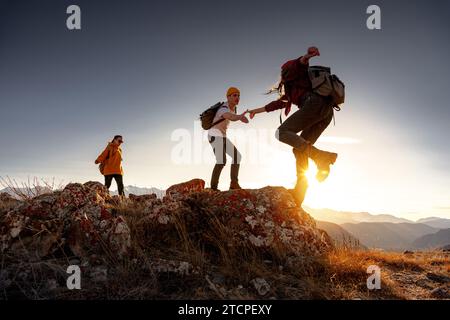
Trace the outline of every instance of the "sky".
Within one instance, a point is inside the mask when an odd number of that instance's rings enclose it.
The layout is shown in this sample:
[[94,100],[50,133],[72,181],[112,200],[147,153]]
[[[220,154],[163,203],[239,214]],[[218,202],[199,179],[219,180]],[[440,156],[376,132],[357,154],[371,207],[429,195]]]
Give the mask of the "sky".
[[[213,154],[203,131],[199,129],[198,116],[207,107],[225,99],[226,88],[236,85],[241,91],[240,111],[264,105],[278,97],[263,94],[279,79],[280,66],[287,60],[300,57],[310,45],[317,46],[322,54],[310,63],[329,66],[346,84],[346,103],[317,143],[317,147],[339,153],[339,157],[327,181],[321,184],[312,181],[304,204],[317,208],[392,214],[413,220],[429,216],[450,217],[450,156],[449,131],[450,109],[448,104],[450,47],[448,42],[450,6],[448,1],[291,1],[128,1],[76,0],[10,1],[0,0],[0,176],[23,181],[30,177],[53,179],[62,183],[102,180],[94,160],[115,134],[123,134],[124,180],[126,185],[164,188],[196,177],[209,181],[213,165]],[[290,148],[275,139],[274,132],[279,124],[279,112],[258,115],[249,124],[231,123],[230,135],[243,155],[240,176],[241,187],[256,188],[272,185],[293,186],[295,182],[295,161]],[[381,7],[381,30],[368,30],[366,8],[373,3]],[[66,7],[76,3],[81,9],[81,30],[68,30]],[[229,182],[229,167],[223,171],[219,188],[227,189]]]

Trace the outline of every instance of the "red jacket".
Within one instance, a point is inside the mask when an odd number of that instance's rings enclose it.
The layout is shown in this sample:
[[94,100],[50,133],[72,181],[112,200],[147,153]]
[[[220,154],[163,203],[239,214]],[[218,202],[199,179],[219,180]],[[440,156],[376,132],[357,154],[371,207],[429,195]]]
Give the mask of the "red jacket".
[[301,105],[303,96],[312,91],[311,83],[309,78],[308,71],[309,64],[303,64],[300,62],[301,56],[300,58],[286,62],[282,67],[282,80],[284,81],[285,91],[285,95],[279,99],[268,104],[265,107],[266,112],[270,112],[276,110],[286,108],[286,115],[288,114],[292,104],[299,106]]

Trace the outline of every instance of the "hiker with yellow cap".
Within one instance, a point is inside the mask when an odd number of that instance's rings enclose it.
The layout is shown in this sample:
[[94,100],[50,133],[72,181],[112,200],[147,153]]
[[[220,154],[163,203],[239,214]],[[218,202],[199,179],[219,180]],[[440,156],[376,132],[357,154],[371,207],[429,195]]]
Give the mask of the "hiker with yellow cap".
[[234,87],[230,87],[226,93],[227,102],[223,103],[218,103],[214,106],[210,108],[201,115],[202,127],[208,130],[208,140],[212,147],[216,159],[216,163],[213,170],[211,180],[211,189],[218,190],[219,177],[226,163],[226,157],[227,153],[232,159],[230,178],[231,177],[230,189],[241,189],[238,181],[238,177],[241,158],[241,154],[227,137],[227,129],[230,121],[241,121],[247,124],[249,121],[245,115],[247,113],[236,114],[236,108],[240,100],[240,90]]

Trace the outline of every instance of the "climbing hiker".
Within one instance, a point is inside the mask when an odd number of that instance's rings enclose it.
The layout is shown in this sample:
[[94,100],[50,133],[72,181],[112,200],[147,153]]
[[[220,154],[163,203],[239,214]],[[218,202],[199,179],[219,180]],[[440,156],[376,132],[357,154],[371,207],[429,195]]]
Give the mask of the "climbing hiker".
[[241,155],[237,149],[227,137],[227,129],[230,121],[241,121],[247,124],[249,121],[245,115],[247,111],[241,114],[236,114],[236,108],[240,100],[240,90],[234,87],[230,87],[226,94],[227,102],[223,103],[219,103],[205,111],[201,116],[202,124],[203,128],[208,130],[208,140],[212,147],[216,159],[216,163],[213,169],[211,180],[211,189],[218,190],[219,178],[222,171],[227,161],[226,157],[227,153],[232,159],[231,169],[230,178],[231,176],[230,190],[235,189],[241,189],[238,180],[239,169],[241,160]]
[[100,172],[105,178],[105,185],[109,191],[113,178],[116,181],[118,189],[118,194],[121,196],[125,196],[124,192],[123,177],[123,171],[121,163],[122,161],[122,150],[120,147],[123,143],[123,139],[121,135],[116,135],[113,139],[95,161],[95,164],[100,164],[99,168]]
[[278,127],[276,136],[278,140],[293,147],[293,152],[296,158],[297,183],[294,189],[295,200],[298,206],[302,205],[308,185],[305,173],[308,168],[308,157],[316,163],[318,170],[316,178],[320,183],[329,176],[330,167],[337,160],[337,154],[317,149],[314,144],[322,133],[328,126],[333,117],[333,111],[344,100],[344,84],[334,75],[329,74],[330,69],[323,67],[309,67],[309,59],[321,55],[317,47],[310,47],[306,54],[297,59],[286,62],[281,69],[281,79],[278,85],[268,93],[277,92],[281,98],[266,105],[265,107],[249,110],[251,120],[257,114],[263,112],[270,112],[281,109],[285,109],[285,115],[288,115],[293,103],[300,108]]

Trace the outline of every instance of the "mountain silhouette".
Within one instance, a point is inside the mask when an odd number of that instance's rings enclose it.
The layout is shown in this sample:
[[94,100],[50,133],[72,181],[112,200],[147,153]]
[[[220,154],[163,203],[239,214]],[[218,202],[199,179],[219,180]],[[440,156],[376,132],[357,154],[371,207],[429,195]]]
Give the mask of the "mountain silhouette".
[[347,223],[340,225],[346,230],[356,237],[365,245],[372,248],[379,248],[387,250],[403,250],[413,248],[412,242],[418,238],[425,235],[437,232],[439,229],[424,224],[410,223],[389,223],[385,222],[379,223],[370,223],[365,222],[356,224]]
[[433,249],[442,248],[450,245],[450,228],[448,229],[443,229],[433,234],[428,234],[418,238],[412,243],[413,247],[417,248],[418,249]]

